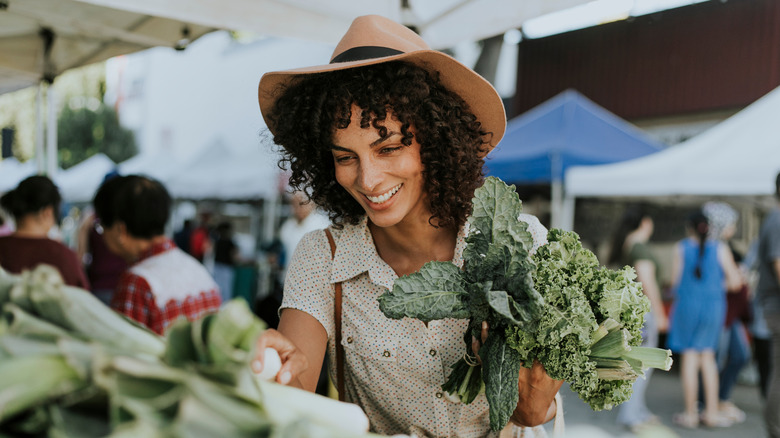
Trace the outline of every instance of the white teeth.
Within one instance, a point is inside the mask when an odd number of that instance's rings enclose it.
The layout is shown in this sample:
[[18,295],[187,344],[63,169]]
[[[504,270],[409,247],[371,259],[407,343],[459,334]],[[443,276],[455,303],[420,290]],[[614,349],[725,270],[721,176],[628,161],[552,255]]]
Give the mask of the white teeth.
[[371,202],[379,204],[386,202],[389,199],[399,190],[402,184],[399,184],[384,194],[377,197],[365,195]]

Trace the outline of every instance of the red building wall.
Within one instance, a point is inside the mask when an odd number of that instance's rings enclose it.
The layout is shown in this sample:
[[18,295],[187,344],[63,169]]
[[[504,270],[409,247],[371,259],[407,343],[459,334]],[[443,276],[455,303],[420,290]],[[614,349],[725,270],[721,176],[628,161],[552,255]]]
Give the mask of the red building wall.
[[567,88],[574,88],[615,114],[628,120],[679,115],[743,107],[780,85],[780,0],[712,0],[706,2],[656,13],[627,20],[538,39],[526,39],[519,44],[518,79],[516,95],[509,110],[510,117],[524,112]]

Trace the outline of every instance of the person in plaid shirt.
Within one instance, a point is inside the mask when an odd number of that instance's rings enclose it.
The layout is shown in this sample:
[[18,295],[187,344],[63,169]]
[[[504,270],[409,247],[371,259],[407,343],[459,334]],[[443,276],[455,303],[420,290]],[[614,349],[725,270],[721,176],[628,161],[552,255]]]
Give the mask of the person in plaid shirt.
[[178,318],[195,319],[218,310],[221,304],[221,297],[219,289],[212,277],[201,263],[177,247],[164,233],[171,209],[171,199],[165,187],[157,181],[143,176],[131,175],[115,177],[106,181],[99,189],[93,202],[106,244],[110,250],[124,258],[130,266],[121,276],[111,303],[113,309],[135,320],[161,335]]

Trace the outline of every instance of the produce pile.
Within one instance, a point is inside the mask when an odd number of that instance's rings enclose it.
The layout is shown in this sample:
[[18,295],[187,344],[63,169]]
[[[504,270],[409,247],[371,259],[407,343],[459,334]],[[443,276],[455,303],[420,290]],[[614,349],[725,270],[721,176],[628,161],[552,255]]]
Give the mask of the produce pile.
[[0,270],[0,432],[0,436],[99,437],[142,437],[161,438],[188,437],[367,437],[368,419],[359,407],[258,378],[249,367],[255,339],[266,328],[241,299],[228,302],[216,313],[191,322],[179,320],[163,338],[108,308],[87,291],[65,285],[54,267],[42,265],[17,277]]
[[[569,382],[572,389],[595,410],[608,409],[630,398],[633,381],[650,367],[668,370],[671,366],[671,351],[654,348],[639,347],[644,316],[649,309],[649,301],[643,294],[633,269],[611,270],[601,266],[593,253],[582,247],[576,233],[551,228],[548,234],[549,243],[530,255],[533,240],[526,223],[518,220],[523,207],[513,187],[492,176],[475,193],[462,269],[449,262],[428,262],[418,272],[397,279],[392,290],[379,297],[379,308],[390,318],[410,317],[428,321],[446,318],[469,319],[469,328],[464,335],[464,356],[454,364],[443,390],[469,404],[484,391],[490,408],[490,422],[492,430],[500,430],[506,425],[518,402],[518,375],[521,366],[531,367],[536,358],[552,378]],[[472,353],[472,337],[480,339],[482,321],[488,321],[489,335],[479,351],[480,362]]]

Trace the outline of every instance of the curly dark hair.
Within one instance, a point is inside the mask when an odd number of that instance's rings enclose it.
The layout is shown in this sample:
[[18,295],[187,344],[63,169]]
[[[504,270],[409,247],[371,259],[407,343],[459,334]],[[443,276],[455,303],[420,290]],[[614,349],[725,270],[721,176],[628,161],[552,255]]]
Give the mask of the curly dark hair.
[[273,142],[282,147],[279,167],[291,169],[290,185],[297,190],[307,190],[312,200],[329,212],[330,219],[336,225],[357,224],[366,213],[360,205],[336,180],[331,148],[335,130],[349,127],[353,103],[362,109],[361,128],[374,128],[382,138],[389,134],[382,124],[390,110],[401,124],[402,142],[408,146],[415,136],[420,145],[425,188],[429,196],[432,215],[428,222],[439,227],[462,226],[471,212],[474,192],[483,182],[482,164],[492,133],[484,131],[476,117],[460,97],[442,86],[437,75],[413,64],[397,61],[356,68],[311,75],[291,83],[281,90],[270,117],[275,127]]

